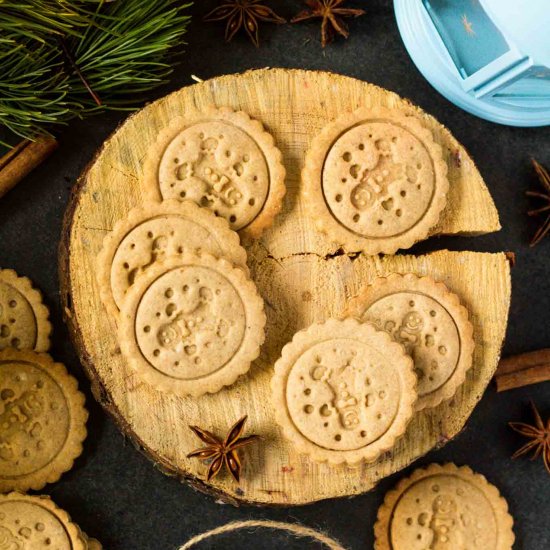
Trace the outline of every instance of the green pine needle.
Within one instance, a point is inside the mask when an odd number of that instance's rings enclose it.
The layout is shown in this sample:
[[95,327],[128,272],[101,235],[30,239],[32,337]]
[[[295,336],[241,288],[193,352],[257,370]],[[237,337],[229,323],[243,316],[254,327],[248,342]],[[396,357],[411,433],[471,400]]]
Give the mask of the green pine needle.
[[126,109],[142,101],[145,93],[165,82],[173,69],[171,54],[181,49],[189,18],[185,11],[190,5],[181,0],[24,0],[0,0],[0,57],[2,61],[0,77],[0,123],[19,136],[30,139],[49,132],[53,125],[63,124],[75,117],[80,117],[107,109]]

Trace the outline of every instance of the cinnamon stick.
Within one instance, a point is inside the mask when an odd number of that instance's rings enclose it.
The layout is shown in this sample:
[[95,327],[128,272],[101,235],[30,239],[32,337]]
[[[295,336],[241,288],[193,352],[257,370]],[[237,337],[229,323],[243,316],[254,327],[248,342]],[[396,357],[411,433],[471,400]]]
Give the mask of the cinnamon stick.
[[533,384],[550,380],[550,348],[544,349],[508,357],[500,361],[495,376],[497,391],[500,392]]
[[58,142],[52,136],[43,136],[36,139],[36,141],[24,140],[10,150],[7,154],[0,158],[0,198],[13,188],[16,184],[41,163],[58,147]]

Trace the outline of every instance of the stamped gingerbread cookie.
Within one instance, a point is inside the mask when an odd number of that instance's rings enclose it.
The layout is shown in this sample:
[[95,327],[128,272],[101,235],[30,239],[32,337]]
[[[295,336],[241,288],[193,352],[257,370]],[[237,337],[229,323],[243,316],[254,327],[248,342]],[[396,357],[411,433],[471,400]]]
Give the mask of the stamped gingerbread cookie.
[[82,453],[82,444],[87,434],[85,425],[88,415],[84,405],[84,395],[77,390],[77,382],[60,363],[54,363],[48,355],[10,349],[0,351],[0,493],[13,490],[26,491],[30,489],[39,490],[47,484],[57,481],[61,475],[72,467],[74,460]]
[[189,112],[172,120],[169,126],[159,134],[156,144],[148,155],[144,169],[146,189],[150,197],[157,201],[169,199],[190,200],[224,218],[228,221],[232,229],[247,237],[256,237],[271,224],[281,208],[285,190],[285,169],[283,165],[281,152],[275,146],[273,137],[265,131],[261,123],[252,119],[244,112],[236,112],[228,108],[217,109],[212,107],[204,111]]
[[364,251],[369,254],[385,253],[391,254],[427,237],[431,229],[436,225],[445,206],[448,189],[447,168],[439,145],[434,142],[431,132],[414,116],[407,115],[396,109],[377,107],[372,109],[363,108],[342,116],[327,126],[315,137],[307,154],[303,175],[304,191],[309,214],[319,228],[348,252]]
[[439,465],[433,464],[426,468],[415,470],[411,476],[400,481],[396,488],[387,493],[383,504],[380,508],[375,526],[375,550],[511,550],[515,539],[513,531],[513,520],[509,513],[507,504],[496,487],[487,482],[486,477],[475,473],[468,467],[458,467],[453,464]]
[[373,462],[384,452],[392,448],[395,442],[404,432],[413,414],[416,397],[416,379],[411,358],[406,355],[402,346],[392,341],[387,334],[354,319],[339,320],[331,319],[322,324],[316,324],[296,334],[291,342],[283,348],[281,358],[275,363],[275,372],[271,385],[276,417],[286,436],[300,451],[309,454],[314,460],[341,463]]
[[43,304],[40,292],[33,287],[31,281],[25,277],[20,277],[11,269],[0,270],[0,350],[7,348],[34,350],[38,352],[43,352],[49,350],[50,342],[51,325],[48,319],[49,313],[47,307]]
[[454,395],[458,387],[464,382],[467,371],[472,367],[474,346],[473,327],[468,318],[468,311],[461,304],[457,295],[449,291],[445,285],[428,277],[419,277],[413,274],[402,275],[393,274],[386,278],[380,278],[376,280],[351,301],[344,315],[354,316],[363,321],[371,322],[378,328],[387,332],[396,341],[402,344],[413,358],[418,379],[418,410],[436,406]]
[[88,550],[87,542],[77,525],[72,522],[68,514],[57,506],[49,497],[26,495],[16,492],[5,495],[0,495],[0,548],[7,550],[47,549],[64,550]]
[[248,371],[253,360],[257,358],[264,339],[265,316],[263,302],[254,284],[241,269],[233,267],[230,263],[207,254],[168,259],[153,266],[131,287],[122,305],[119,327],[119,342],[123,353],[140,376],[159,390],[180,395],[198,395],[217,392],[224,386],[232,384],[238,376]]
[[119,221],[105,239],[102,250],[98,258],[98,278],[103,303],[112,317],[116,318],[125,295],[129,287],[150,267],[163,259],[188,253],[200,254],[206,252],[218,257],[223,257],[248,272],[246,264],[246,251],[240,246],[238,235],[230,229],[226,221],[217,217],[211,212],[189,201],[168,200],[161,203],[148,203],[131,211],[125,219]]

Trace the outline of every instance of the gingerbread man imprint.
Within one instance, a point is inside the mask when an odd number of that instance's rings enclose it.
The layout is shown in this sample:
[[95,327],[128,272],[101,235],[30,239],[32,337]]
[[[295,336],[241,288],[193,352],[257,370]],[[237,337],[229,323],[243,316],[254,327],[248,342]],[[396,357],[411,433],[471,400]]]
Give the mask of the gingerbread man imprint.
[[389,333],[395,341],[401,343],[413,358],[419,382],[419,395],[425,395],[434,391],[444,384],[453,373],[460,356],[460,337],[453,319],[445,307],[429,296],[404,292],[392,294],[374,303],[366,313],[369,320],[379,328]]
[[327,154],[322,182],[325,199],[333,215],[347,228],[363,237],[382,238],[397,235],[408,230],[420,220],[430,205],[434,187],[434,176],[429,154],[421,142],[411,133],[397,125],[382,121],[370,121],[351,129],[339,138]]
[[344,450],[360,448],[377,439],[392,422],[397,409],[400,397],[399,387],[393,386],[384,379],[384,360],[380,357],[370,358],[369,350],[363,345],[352,340],[321,343],[310,348],[298,359],[289,377],[289,387],[296,383],[301,390],[289,403],[289,410],[296,425],[307,438],[326,448]]

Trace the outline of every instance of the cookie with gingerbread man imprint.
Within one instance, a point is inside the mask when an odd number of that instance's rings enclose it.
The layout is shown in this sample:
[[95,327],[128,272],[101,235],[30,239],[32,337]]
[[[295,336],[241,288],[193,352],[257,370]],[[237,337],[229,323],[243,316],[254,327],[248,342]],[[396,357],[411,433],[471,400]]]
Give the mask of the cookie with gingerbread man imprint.
[[117,318],[121,304],[130,286],[154,264],[167,258],[180,256],[187,253],[198,254],[205,252],[218,257],[223,257],[248,272],[246,250],[240,246],[238,234],[230,229],[226,220],[215,216],[212,212],[189,201],[166,200],[161,203],[151,202],[131,210],[125,218],[119,221],[104,240],[102,251],[98,257],[98,278],[102,300],[107,310],[113,319]]
[[159,133],[156,143],[149,151],[144,169],[146,191],[151,199],[157,201],[169,199],[190,200],[228,220],[231,228],[246,237],[257,238],[272,222],[281,209],[286,189],[284,183],[286,172],[282,162],[282,155],[275,145],[273,137],[265,131],[261,123],[242,111],[236,112],[228,108],[209,107],[203,111],[188,112],[183,116],[174,118],[168,127]]
[[401,480],[396,488],[387,493],[383,504],[380,508],[375,526],[375,550],[422,550],[426,549],[441,550],[511,550],[514,542],[513,520],[509,513],[507,504],[496,487],[490,484],[483,475],[474,473],[468,466],[458,467],[453,464],[433,465],[416,470],[407,478]]
[[225,261],[203,253],[201,256],[191,255],[168,259],[153,266],[130,288],[122,305],[118,334],[121,350],[140,377],[159,390],[180,395],[198,395],[217,392],[224,386],[232,384],[241,375],[248,371],[252,361],[256,359],[264,339],[265,315],[262,302],[255,285],[242,270]]
[[84,396],[77,388],[77,381],[69,375],[62,364],[56,363],[46,354],[7,349],[0,352],[0,492],[36,490],[58,480],[62,474],[72,468],[74,460],[82,453],[82,444],[87,434],[85,425],[88,415],[84,405]]
[[342,116],[328,125],[315,137],[307,154],[302,176],[306,207],[316,226],[347,252],[357,252],[394,254],[398,249],[405,249],[425,238],[436,224],[446,204],[448,191],[447,166],[442,156],[441,147],[435,143],[431,133],[418,118],[395,109],[375,108],[363,108]]
[[321,324],[315,324],[297,333],[291,342],[283,348],[281,358],[275,363],[275,372],[271,383],[273,404],[277,421],[283,428],[285,436],[302,452],[310,455],[314,460],[341,463],[373,462],[384,452],[389,450],[403,434],[413,414],[416,397],[416,379],[411,358],[406,355],[403,346],[392,341],[387,334],[352,318],[343,320],[331,319]]
[[[90,548],[84,535],[76,524],[72,522],[67,512],[61,509],[47,496],[31,496],[13,492],[6,495],[0,495],[0,548],[8,550],[44,549],[67,550],[86,550]],[[101,549],[101,545],[95,547]]]
[[349,303],[343,316],[351,315],[364,322],[371,322],[378,328],[387,332],[396,341],[402,344],[413,358],[418,381],[418,410],[434,407],[453,396],[464,381],[466,374],[473,364],[473,353],[474,349],[473,328],[466,308],[460,303],[460,299],[443,284],[428,277],[419,277],[413,274],[393,274],[386,278],[378,278]]

